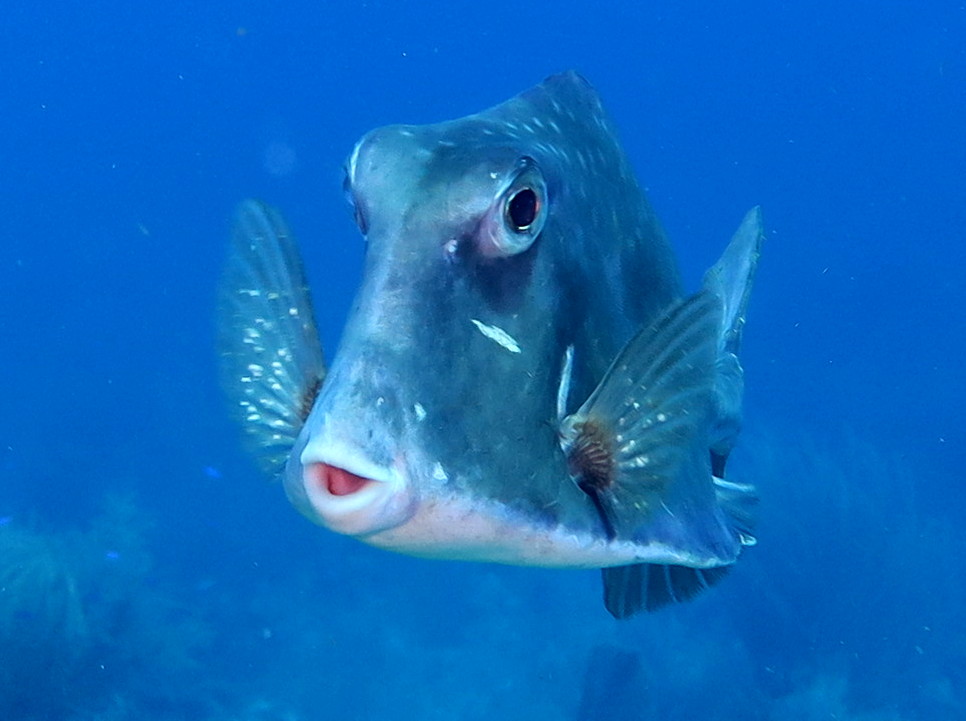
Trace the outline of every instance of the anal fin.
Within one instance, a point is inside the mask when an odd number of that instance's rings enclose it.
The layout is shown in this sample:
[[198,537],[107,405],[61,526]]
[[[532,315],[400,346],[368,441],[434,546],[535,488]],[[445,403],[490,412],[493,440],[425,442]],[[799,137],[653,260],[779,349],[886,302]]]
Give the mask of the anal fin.
[[670,604],[689,600],[702,591],[715,584],[725,576],[731,566],[697,568],[675,565],[644,563],[602,569],[605,608],[617,619],[625,619],[643,611],[653,611]]

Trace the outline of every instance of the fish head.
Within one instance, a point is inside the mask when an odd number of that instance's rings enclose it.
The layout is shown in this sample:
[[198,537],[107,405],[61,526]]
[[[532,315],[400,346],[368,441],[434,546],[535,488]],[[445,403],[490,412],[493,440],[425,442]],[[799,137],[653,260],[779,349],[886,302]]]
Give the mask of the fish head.
[[[567,73],[481,114],[428,126],[390,126],[370,132],[357,143],[346,164],[345,190],[366,243],[364,275],[333,364],[289,460],[286,485],[290,498],[302,512],[328,528],[379,545],[414,552],[413,544],[440,547],[439,539],[418,538],[438,531],[411,531],[417,517],[456,498],[478,497],[531,512],[554,505],[558,493],[568,493],[566,462],[558,446],[556,425],[566,352],[585,333],[583,358],[600,357],[598,376],[623,339],[611,325],[621,316],[619,245],[622,228],[612,227],[619,217],[635,218],[641,196],[592,88],[577,75]],[[589,386],[597,380],[584,372],[574,379]],[[626,200],[631,212],[614,212]]]
[[[485,462],[488,447],[493,454],[509,451],[507,429],[492,427],[502,421],[529,429],[538,415],[552,420],[554,389],[543,360],[561,355],[561,338],[554,321],[558,299],[550,256],[538,245],[552,209],[546,172],[523,148],[485,134],[470,143],[458,124],[421,128],[400,126],[376,130],[359,141],[347,164],[347,188],[359,227],[367,242],[364,277],[331,370],[303,431],[304,447],[289,474],[291,493],[307,513],[335,531],[365,536],[404,524],[440,486],[472,486],[471,476],[490,477],[500,470]],[[525,395],[525,407],[507,398],[508,391]]]

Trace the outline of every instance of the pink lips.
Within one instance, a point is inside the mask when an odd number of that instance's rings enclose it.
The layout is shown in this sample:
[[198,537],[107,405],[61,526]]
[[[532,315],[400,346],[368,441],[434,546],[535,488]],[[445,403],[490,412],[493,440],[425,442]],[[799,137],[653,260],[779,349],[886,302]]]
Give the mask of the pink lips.
[[359,491],[369,484],[375,482],[370,479],[354,474],[344,469],[324,463],[313,463],[306,470],[306,477],[319,488],[334,496],[346,496],[351,495]]

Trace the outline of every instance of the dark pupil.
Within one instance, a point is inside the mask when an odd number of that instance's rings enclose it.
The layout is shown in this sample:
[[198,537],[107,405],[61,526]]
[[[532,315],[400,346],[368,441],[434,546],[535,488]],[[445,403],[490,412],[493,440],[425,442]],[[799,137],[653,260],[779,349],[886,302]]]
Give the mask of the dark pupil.
[[514,230],[518,232],[526,230],[534,221],[536,217],[538,201],[536,193],[531,188],[524,188],[512,196],[507,207],[507,216]]

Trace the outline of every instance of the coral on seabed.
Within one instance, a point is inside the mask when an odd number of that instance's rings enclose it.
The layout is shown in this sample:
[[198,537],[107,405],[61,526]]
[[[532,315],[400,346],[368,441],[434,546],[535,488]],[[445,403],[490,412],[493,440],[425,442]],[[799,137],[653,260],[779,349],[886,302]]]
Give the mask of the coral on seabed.
[[40,719],[78,717],[116,707],[121,696],[127,708],[168,709],[182,703],[199,704],[198,656],[210,636],[197,614],[182,609],[153,582],[153,572],[144,539],[145,525],[133,502],[111,498],[102,513],[86,530],[55,533],[13,519],[0,527],[0,719]]
[[90,634],[76,578],[66,562],[64,550],[59,542],[30,529],[8,523],[0,528],[0,718],[29,718],[35,708],[41,713],[64,702],[64,689],[89,647]]

